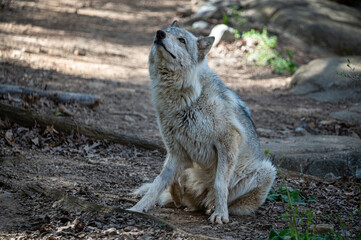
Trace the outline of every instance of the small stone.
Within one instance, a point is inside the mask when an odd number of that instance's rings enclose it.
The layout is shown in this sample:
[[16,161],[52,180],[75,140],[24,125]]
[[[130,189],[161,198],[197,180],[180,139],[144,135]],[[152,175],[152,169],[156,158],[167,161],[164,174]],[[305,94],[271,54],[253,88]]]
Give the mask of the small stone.
[[195,18],[208,19],[213,17],[216,18],[217,18],[217,15],[221,15],[217,13],[221,11],[220,10],[219,7],[212,5],[204,5],[200,7],[199,6],[197,13],[192,16]]
[[182,6],[184,7],[177,7],[176,10],[176,15],[180,17],[186,17],[190,16],[192,12],[191,7],[187,6]]
[[75,49],[74,52],[75,55],[80,56],[85,56],[86,55],[86,51],[83,49]]
[[208,29],[210,26],[210,24],[204,21],[196,21],[198,22],[194,22],[192,25],[193,30],[194,29],[201,30]]
[[360,139],[360,136],[356,133],[353,131],[352,130],[350,137],[354,137],[355,138]]
[[334,230],[334,226],[330,224],[317,224],[315,225],[311,225],[310,228],[311,229],[316,233],[321,235],[325,235],[333,232]]
[[105,229],[105,234],[112,235],[117,235],[118,233],[118,231],[114,228],[110,228],[106,230]]
[[234,221],[230,223],[229,222],[229,226],[235,226],[239,224],[239,222],[238,221]]
[[297,127],[295,130],[296,133],[299,133],[304,136],[305,135],[309,135],[309,134],[305,129],[301,127]]
[[124,119],[126,120],[124,121],[131,122],[135,122],[135,121],[131,116],[127,115],[125,115]]
[[325,126],[330,125],[336,122],[333,120],[322,120],[320,123],[320,125],[327,125]]
[[356,179],[361,179],[361,168],[357,168],[359,169],[356,169],[356,174],[355,175]]
[[340,178],[341,177],[337,177],[331,172],[329,173],[328,173],[323,177],[326,179],[336,180]]

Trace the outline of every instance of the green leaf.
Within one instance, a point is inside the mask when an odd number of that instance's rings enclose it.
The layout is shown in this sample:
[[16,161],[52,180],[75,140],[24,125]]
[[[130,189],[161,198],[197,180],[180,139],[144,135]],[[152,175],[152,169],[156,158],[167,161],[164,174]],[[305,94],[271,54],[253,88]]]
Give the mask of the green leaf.
[[284,229],[286,230],[282,230],[279,234],[279,236],[286,236],[290,234],[290,229]]
[[316,199],[312,196],[310,196],[307,201],[310,202],[316,202]]
[[59,107],[58,109],[57,107],[55,115],[58,116],[62,115],[63,114],[59,111]]
[[222,18],[223,20],[223,24],[228,25],[229,23],[229,19],[227,14],[223,14]]
[[272,239],[274,237],[278,237],[279,236],[275,230],[273,228],[270,232],[269,237],[269,239]]

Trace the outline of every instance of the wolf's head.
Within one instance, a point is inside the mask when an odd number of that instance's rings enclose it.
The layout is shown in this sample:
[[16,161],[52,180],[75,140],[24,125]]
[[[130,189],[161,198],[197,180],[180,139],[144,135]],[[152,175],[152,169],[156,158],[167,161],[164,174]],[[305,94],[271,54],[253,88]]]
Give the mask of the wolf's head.
[[202,63],[211,48],[214,41],[214,37],[202,37],[198,38],[186,30],[178,26],[177,21],[175,21],[165,30],[158,30],[155,37],[153,46],[150,54],[149,59],[150,64],[157,64],[164,63],[161,65],[167,65],[174,70],[188,68]]

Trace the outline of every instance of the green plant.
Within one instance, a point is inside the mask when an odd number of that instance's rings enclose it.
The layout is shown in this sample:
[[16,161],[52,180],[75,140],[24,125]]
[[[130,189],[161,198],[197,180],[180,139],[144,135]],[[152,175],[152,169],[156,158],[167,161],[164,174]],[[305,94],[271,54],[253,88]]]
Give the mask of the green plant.
[[62,114],[59,109],[58,107],[56,110],[56,111],[55,115],[58,116],[62,115]]
[[337,74],[350,79],[356,81],[361,81],[361,74],[355,72],[355,67],[353,67],[351,66],[351,62],[348,58],[347,61],[346,67],[347,66],[349,70],[349,72],[345,72],[345,71],[340,72],[336,71]]
[[262,32],[261,34],[258,30],[252,29],[250,31],[242,33],[242,38],[249,38],[259,42],[259,44],[257,46],[269,48],[274,48],[277,42],[277,37],[275,36],[268,37],[268,32],[266,27],[264,27]]
[[309,197],[308,199],[301,195],[300,190],[296,189],[295,190],[291,190],[286,187],[282,185],[280,185],[278,191],[278,193],[272,188],[269,193],[267,197],[268,202],[269,201],[275,201],[280,200],[287,203],[292,202],[292,204],[299,205],[306,205],[306,202],[313,202],[316,200],[312,197]]
[[296,71],[297,69],[297,67],[294,61],[293,62],[293,57],[295,53],[288,49],[286,49],[287,56],[286,58],[282,58],[279,54],[274,60],[273,58],[270,62],[270,64],[274,69],[277,74],[287,73],[288,72],[292,73]]
[[[230,7],[227,11],[227,12],[222,15],[222,23],[228,25],[232,25],[230,20],[232,19],[233,21],[231,22],[242,26],[246,24],[247,18],[242,15],[243,10],[241,9],[237,9],[237,7],[235,6],[230,6]],[[240,36],[238,37],[236,37],[236,39],[240,38]]]
[[238,9],[234,6],[229,7],[232,9],[231,15],[234,21],[238,24],[242,26],[246,24],[246,20],[247,20],[242,14],[243,10],[242,9]]
[[[351,240],[347,235],[347,222],[342,220],[339,216],[336,220],[332,211],[328,217],[330,221],[338,221],[341,229],[341,234],[334,231],[326,235],[319,235],[313,232],[311,225],[313,221],[314,214],[310,209],[306,209],[301,211],[297,205],[305,205],[306,198],[305,198],[300,194],[299,190],[290,190],[287,186],[285,178],[281,175],[283,180],[283,184],[279,188],[279,193],[277,193],[272,188],[269,195],[266,199],[270,201],[275,201],[280,199],[284,202],[288,202],[288,209],[282,215],[283,219],[288,222],[288,228],[283,230],[278,233],[273,229],[270,232],[268,239],[271,240],[331,240],[335,239],[340,240]],[[358,210],[359,222],[359,231],[356,235],[356,239],[361,239],[361,202]],[[311,202],[315,201],[311,196],[307,201]],[[352,217],[355,213],[351,211],[350,216]],[[359,188],[361,192],[361,184]]]
[[[332,239],[331,235],[325,236],[321,236],[314,234],[310,233],[310,226],[312,222],[313,217],[313,213],[308,209],[303,212],[299,211],[298,207],[293,206],[296,205],[304,205],[306,199],[301,195],[299,190],[290,190],[287,186],[285,179],[282,176],[285,187],[284,188],[282,184],[279,188],[279,194],[276,194],[272,188],[269,195],[267,198],[270,201],[274,201],[281,198],[283,202],[288,202],[288,210],[283,214],[284,220],[288,221],[289,228],[285,229],[278,233],[273,229],[271,231],[269,235],[269,240],[325,240]],[[314,201],[313,197],[311,201]],[[305,231],[302,231],[304,227]]]
[[226,25],[230,24],[229,23],[229,18],[227,14],[223,14],[222,19],[222,23]]
[[288,73],[292,73],[296,71],[297,67],[293,59],[295,53],[288,49],[286,49],[287,56],[286,58],[282,58],[281,54],[277,51],[273,49],[277,42],[277,36],[268,36],[268,32],[266,27],[260,32],[254,29],[251,30],[242,34],[242,38],[251,39],[256,42],[256,46],[254,51],[250,52],[247,60],[254,61],[255,64],[260,66],[271,65],[277,74]]
[[234,31],[234,35],[235,39],[240,39],[241,37],[241,36],[238,30],[236,28]]
[[272,153],[271,153],[269,149],[266,149],[264,152],[264,154],[267,156],[271,156],[269,157],[273,158],[276,156]]

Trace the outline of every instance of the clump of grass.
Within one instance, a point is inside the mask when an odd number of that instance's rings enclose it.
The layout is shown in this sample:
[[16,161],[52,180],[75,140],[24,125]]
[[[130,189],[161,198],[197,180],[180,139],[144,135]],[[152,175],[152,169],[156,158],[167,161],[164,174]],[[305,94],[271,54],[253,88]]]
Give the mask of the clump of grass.
[[227,12],[223,14],[222,19],[223,24],[230,25],[232,25],[230,20],[232,20],[232,23],[242,26],[246,24],[247,19],[246,17],[242,15],[243,10],[241,9],[237,9],[237,7],[235,6],[230,6]]
[[242,34],[242,38],[247,39],[254,41],[256,45],[253,51],[249,53],[248,60],[253,61],[257,65],[262,66],[271,65],[277,74],[289,73],[293,73],[298,69],[293,59],[295,53],[288,49],[286,49],[287,57],[283,58],[279,52],[274,49],[277,42],[277,36],[269,36],[268,32],[266,27],[264,27],[262,33],[254,29],[251,30]]
[[[267,198],[268,201],[274,201],[281,200],[288,203],[288,209],[282,215],[284,220],[288,222],[288,228],[280,231],[279,233],[273,229],[271,230],[269,235],[268,240],[331,240],[335,239],[340,240],[351,240],[347,235],[347,228],[346,223],[338,216],[338,222],[341,228],[341,234],[334,231],[326,235],[320,235],[313,232],[311,225],[313,222],[314,215],[312,211],[308,209],[302,211],[295,205],[304,205],[308,202],[313,202],[316,200],[312,197],[307,199],[301,194],[299,190],[292,190],[288,188],[284,177],[281,175],[283,179],[283,184],[280,185],[278,193],[272,188]],[[361,230],[361,202],[360,204],[358,214],[360,218],[358,229]],[[361,239],[361,233],[356,233],[356,239]],[[351,217],[355,213],[351,212]],[[256,240],[262,240],[260,237]],[[361,185],[359,188],[361,192]],[[332,210],[331,213],[332,216]]]
[[351,66],[351,62],[348,58],[347,60],[347,64],[346,65],[349,70],[348,72],[342,71],[343,72],[338,72],[336,71],[337,74],[352,80],[355,81],[361,81],[361,74],[357,73],[355,69],[356,68]]
[[292,204],[299,205],[306,205],[306,202],[315,202],[315,200],[312,196],[308,198],[304,197],[298,189],[292,190],[286,187],[285,187],[281,184],[278,189],[278,193],[272,188],[269,193],[267,197],[267,200],[272,202],[281,200],[283,202],[287,203],[292,202]]

